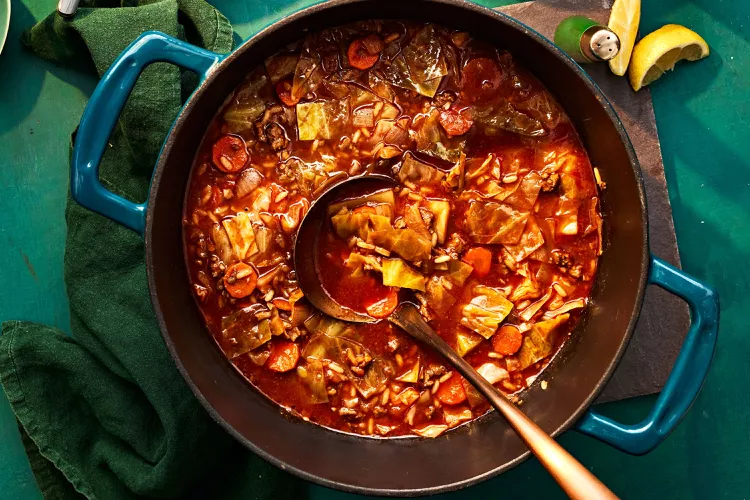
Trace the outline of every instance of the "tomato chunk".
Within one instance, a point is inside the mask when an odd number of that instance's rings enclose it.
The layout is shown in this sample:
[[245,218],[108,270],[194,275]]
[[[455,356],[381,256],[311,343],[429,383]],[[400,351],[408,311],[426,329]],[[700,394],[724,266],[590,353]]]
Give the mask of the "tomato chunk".
[[296,343],[288,341],[274,341],[271,347],[271,353],[266,363],[266,367],[273,371],[280,372],[286,372],[295,368],[299,359],[299,349]]
[[388,317],[398,305],[398,295],[395,290],[391,289],[386,297],[366,307],[367,313],[372,317],[380,319]]
[[462,71],[462,88],[464,97],[471,102],[476,101],[484,97],[494,94],[501,82],[502,74],[496,62],[488,58],[481,57],[475,58],[467,62]]
[[464,115],[468,112],[461,112],[451,108],[451,109],[440,111],[439,121],[442,126],[450,137],[463,135],[469,131],[473,124],[473,120]]
[[226,135],[221,138],[213,145],[212,154],[212,159],[215,166],[219,169],[225,172],[230,173],[238,172],[245,166],[248,161],[249,157],[245,142],[241,137],[233,135]]
[[489,273],[491,265],[492,255],[491,251],[482,247],[473,247],[465,253],[461,260],[469,264],[474,268],[473,272],[474,276],[479,278],[484,277]]
[[291,77],[286,79],[285,79],[278,82],[275,87],[277,95],[284,105],[289,106],[295,106],[299,101],[299,99],[292,95],[292,81]]
[[375,65],[379,58],[379,55],[383,48],[383,44],[377,35],[368,35],[367,37],[354,40],[349,46],[347,53],[350,65],[356,69],[365,70],[370,68]]
[[461,376],[454,372],[450,378],[444,382],[441,382],[436,393],[436,395],[440,402],[447,405],[456,405],[464,402],[467,398],[466,392],[464,388]]
[[496,332],[491,341],[494,350],[499,353],[505,355],[511,355],[516,353],[520,348],[522,344],[523,336],[519,329],[514,326],[508,325],[504,325]]
[[235,298],[243,298],[249,295],[255,290],[258,277],[257,273],[254,268],[244,263],[240,262],[229,267],[226,272],[224,278],[224,287],[231,296]]

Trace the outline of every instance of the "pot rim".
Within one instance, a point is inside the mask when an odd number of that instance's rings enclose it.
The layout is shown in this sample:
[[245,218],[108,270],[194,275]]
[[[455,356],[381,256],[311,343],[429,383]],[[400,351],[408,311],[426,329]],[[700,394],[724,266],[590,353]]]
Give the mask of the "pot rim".
[[[501,466],[466,480],[438,486],[407,489],[383,489],[357,486],[321,477],[286,463],[245,438],[216,411],[193,381],[180,358],[169,333],[157,298],[151,242],[154,237],[153,226],[153,215],[156,199],[156,191],[176,137],[180,132],[188,115],[205,91],[220,73],[260,40],[284,26],[314,14],[344,5],[364,3],[372,0],[329,0],[301,9],[265,27],[250,37],[219,62],[199,85],[181,109],[166,139],[155,168],[149,193],[144,234],[149,291],[153,309],[164,341],[174,362],[183,378],[195,396],[212,418],[234,438],[254,453],[274,465],[303,479],[322,486],[352,493],[371,495],[413,497],[454,491],[471,486],[496,476],[522,463],[530,457],[531,452],[527,451]],[[622,122],[610,102],[596,83],[577,63],[549,40],[534,29],[503,13],[465,0],[419,0],[427,3],[440,4],[464,9],[491,18],[496,22],[502,23],[541,44],[555,57],[567,66],[596,98],[615,128],[625,148],[636,182],[640,206],[642,241],[640,274],[634,308],[621,343],[605,372],[591,392],[571,415],[550,434],[554,438],[571,428],[591,405],[607,383],[618,365],[632,337],[642,306],[648,281],[649,259],[648,221],[645,191],[641,169],[634,149]],[[356,440],[365,438],[345,433]]]

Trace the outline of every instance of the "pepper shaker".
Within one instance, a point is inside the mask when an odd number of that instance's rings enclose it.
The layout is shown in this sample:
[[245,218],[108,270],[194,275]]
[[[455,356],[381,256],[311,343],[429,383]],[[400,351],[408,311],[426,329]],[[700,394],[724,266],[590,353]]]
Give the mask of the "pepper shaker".
[[566,18],[557,27],[554,36],[554,43],[579,63],[586,63],[606,61],[615,57],[619,51],[620,45],[619,37],[608,28],[589,18],[580,15]]

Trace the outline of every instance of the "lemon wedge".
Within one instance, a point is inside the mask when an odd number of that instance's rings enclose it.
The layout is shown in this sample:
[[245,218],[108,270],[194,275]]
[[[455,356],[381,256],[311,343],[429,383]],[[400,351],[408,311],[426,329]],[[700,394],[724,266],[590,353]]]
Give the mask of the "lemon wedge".
[[668,24],[646,36],[638,42],[633,51],[629,72],[629,77],[632,87],[636,91],[656,80],[666,72],[673,69],[675,64],[681,60],[695,61],[706,57],[711,53],[705,40],[696,33],[682,25]]
[[618,54],[608,62],[612,72],[619,76],[623,76],[627,70],[637,35],[641,12],[641,0],[615,0],[610,15],[608,26],[619,38],[620,42],[620,48]]

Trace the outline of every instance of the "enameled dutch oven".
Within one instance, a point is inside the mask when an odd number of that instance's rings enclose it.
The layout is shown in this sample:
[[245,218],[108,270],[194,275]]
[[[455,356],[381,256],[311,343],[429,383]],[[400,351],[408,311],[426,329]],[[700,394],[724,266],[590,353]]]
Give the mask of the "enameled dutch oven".
[[[502,473],[526,459],[530,453],[502,418],[494,412],[435,439],[406,438],[384,439],[358,437],[310,424],[288,414],[248,385],[219,350],[204,325],[192,295],[183,258],[181,222],[184,198],[193,158],[212,117],[248,71],[283,46],[300,38],[304,32],[358,20],[381,18],[402,18],[433,22],[467,31],[509,52],[550,90],[575,124],[593,162],[607,179],[608,189],[602,193],[602,206],[607,228],[606,246],[588,314],[546,372],[551,387],[545,391],[535,384],[523,396],[523,411],[554,437],[572,427],[630,453],[643,454],[654,448],[675,428],[699,393],[714,351],[718,322],[718,296],[708,287],[649,254],[645,193],[637,159],[623,126],[603,94],[581,68],[543,36],[507,16],[461,0],[335,0],[297,12],[256,34],[227,56],[218,55],[155,32],[144,33],[118,59],[100,81],[83,115],[74,151],[71,190],[77,202],[144,235],[152,305],[167,346],[185,380],[213,418],[245,446],[281,468],[322,485],[367,494],[415,496],[458,489]],[[156,166],[147,203],[136,204],[111,194],[98,181],[98,166],[108,138],[130,90],[144,66],[157,61],[167,61],[195,71],[202,81],[175,121]],[[616,367],[630,340],[648,283],[657,285],[687,300],[692,312],[692,325],[668,381],[647,418],[637,425],[622,425],[588,409]]]

